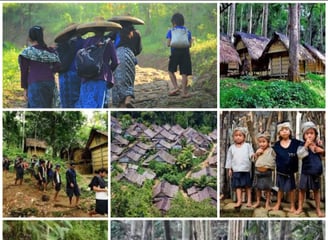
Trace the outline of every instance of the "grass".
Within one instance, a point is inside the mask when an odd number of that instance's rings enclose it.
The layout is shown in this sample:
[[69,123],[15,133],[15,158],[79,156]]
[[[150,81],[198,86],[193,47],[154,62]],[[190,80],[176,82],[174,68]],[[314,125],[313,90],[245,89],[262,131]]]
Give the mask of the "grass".
[[308,74],[302,81],[301,83],[295,83],[281,79],[271,79],[266,81],[255,78],[249,76],[241,79],[225,78],[220,79],[220,107],[223,108],[325,108],[325,76],[313,74]]

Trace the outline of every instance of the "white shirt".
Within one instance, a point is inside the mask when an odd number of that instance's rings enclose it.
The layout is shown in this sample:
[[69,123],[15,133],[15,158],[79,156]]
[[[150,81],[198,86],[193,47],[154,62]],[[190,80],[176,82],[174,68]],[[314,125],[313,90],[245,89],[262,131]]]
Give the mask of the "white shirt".
[[225,168],[231,169],[235,172],[250,172],[251,170],[251,156],[253,155],[254,151],[252,147],[249,143],[244,143],[239,147],[238,147],[234,144],[231,145],[228,150]]

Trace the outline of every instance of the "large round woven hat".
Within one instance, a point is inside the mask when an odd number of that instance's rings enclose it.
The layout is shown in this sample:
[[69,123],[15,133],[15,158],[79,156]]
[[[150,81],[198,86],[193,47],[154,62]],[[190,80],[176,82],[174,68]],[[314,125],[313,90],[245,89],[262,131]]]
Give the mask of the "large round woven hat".
[[86,23],[78,25],[77,29],[76,27],[77,33],[82,35],[88,32],[94,32],[98,30],[96,29],[103,29],[104,31],[105,32],[122,29],[122,27],[119,23],[108,21],[107,21],[102,17],[96,17],[94,21],[95,22]]
[[119,22],[131,22],[132,24],[139,25],[143,25],[145,24],[144,21],[138,18],[132,16],[126,15],[122,15],[120,16],[116,16],[109,19],[107,20],[109,21],[121,23]]
[[75,23],[71,23],[64,29],[59,33],[56,35],[54,41],[57,43],[69,40],[72,37],[76,34],[76,29],[79,24]]

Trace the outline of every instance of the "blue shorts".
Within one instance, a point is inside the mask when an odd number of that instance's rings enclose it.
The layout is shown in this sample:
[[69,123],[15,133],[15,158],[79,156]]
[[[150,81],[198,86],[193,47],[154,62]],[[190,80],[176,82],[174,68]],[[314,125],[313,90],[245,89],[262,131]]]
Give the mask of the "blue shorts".
[[75,184],[73,188],[69,187],[66,188],[66,192],[68,197],[73,197],[74,194],[76,197],[80,196],[80,191],[78,186],[76,185]]
[[277,173],[277,186],[279,189],[279,191],[285,192],[289,192],[296,189],[295,177],[294,174],[289,174],[291,175],[285,174],[283,174]]
[[251,187],[252,185],[250,174],[249,172],[233,172],[232,179],[232,189],[239,188]]
[[299,189],[304,190],[319,190],[321,187],[321,178],[319,174],[319,176],[315,175],[310,175],[304,174],[302,173],[300,178],[300,182]]
[[192,75],[192,67],[190,53],[188,48],[184,48],[180,49],[172,49],[170,59],[169,57],[168,71],[173,73],[176,72],[177,72],[177,68],[179,65],[179,70],[181,75]]

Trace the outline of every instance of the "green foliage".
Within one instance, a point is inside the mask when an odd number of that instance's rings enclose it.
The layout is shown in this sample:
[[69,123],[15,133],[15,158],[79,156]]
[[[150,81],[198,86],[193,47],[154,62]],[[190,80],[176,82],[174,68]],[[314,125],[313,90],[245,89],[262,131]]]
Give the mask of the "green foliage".
[[150,179],[145,181],[142,187],[138,187],[132,184],[118,182],[112,179],[111,184],[111,190],[112,194],[111,199],[111,217],[150,217],[152,213],[151,214],[152,204],[152,189],[153,183]]
[[155,172],[157,177],[160,177],[167,173],[170,173],[172,168],[172,166],[166,163],[160,162],[153,160],[149,163],[149,168]]
[[90,221],[86,220],[80,221],[70,221],[64,220],[66,221],[4,221],[3,226],[3,235],[4,239],[24,239],[47,240],[83,240],[92,239],[96,240],[107,239],[107,233],[108,221]]
[[192,178],[184,178],[181,185],[182,185],[183,190],[186,192],[187,190],[188,189],[192,187],[196,182],[196,180]]
[[180,172],[178,173],[174,171],[172,171],[172,172],[164,174],[162,177],[162,178],[171,184],[175,185],[179,185],[184,177],[185,177],[186,173],[187,172]]
[[229,78],[220,80],[220,102],[222,108],[317,108],[325,106],[325,96],[322,87],[324,80],[320,77],[314,77],[310,74],[311,80],[306,80],[300,83],[295,83],[282,80],[260,81],[255,80],[253,81],[245,81]]
[[201,202],[196,202],[189,198],[186,198],[179,192],[176,197],[175,196],[171,203],[171,207],[167,213],[166,217],[216,217],[217,215],[217,209],[212,205],[211,204],[209,199],[205,200]]

